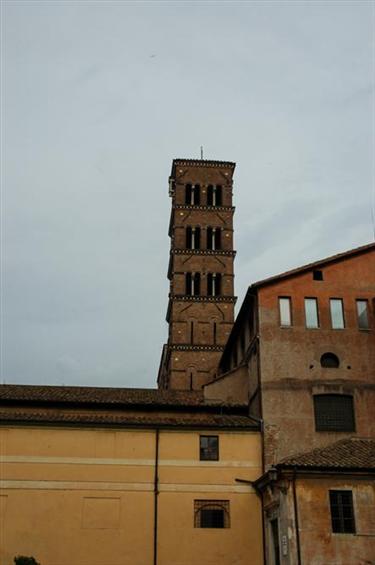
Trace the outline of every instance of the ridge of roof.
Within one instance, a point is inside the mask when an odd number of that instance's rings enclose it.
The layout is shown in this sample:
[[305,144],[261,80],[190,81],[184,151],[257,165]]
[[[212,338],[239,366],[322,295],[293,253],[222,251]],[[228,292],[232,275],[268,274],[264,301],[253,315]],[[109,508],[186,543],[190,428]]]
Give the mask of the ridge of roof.
[[284,458],[275,466],[278,468],[286,468],[291,467],[303,469],[323,469],[375,469],[375,438],[352,437],[339,440],[336,442],[325,447],[315,449]]
[[304,265],[281,273],[255,282],[248,287],[248,291],[275,282],[280,279],[287,278],[304,272],[323,265],[345,259],[355,255],[367,252],[373,249],[375,250],[375,243],[370,243],[349,250],[332,255],[327,257]]

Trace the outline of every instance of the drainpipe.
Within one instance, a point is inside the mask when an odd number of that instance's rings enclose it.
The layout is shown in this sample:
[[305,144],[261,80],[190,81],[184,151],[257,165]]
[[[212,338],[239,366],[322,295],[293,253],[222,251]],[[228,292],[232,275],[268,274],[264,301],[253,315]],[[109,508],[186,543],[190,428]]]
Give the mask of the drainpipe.
[[296,471],[294,468],[292,481],[293,495],[293,503],[294,507],[295,525],[296,534],[297,556],[297,561],[298,565],[302,565],[301,556],[300,539],[299,530],[298,509],[296,491]]
[[155,431],[155,454],[154,477],[154,521],[153,544],[153,565],[157,565],[158,557],[157,553],[158,545],[158,498],[159,492],[158,488],[159,478],[158,474],[159,458],[159,431],[158,427]]

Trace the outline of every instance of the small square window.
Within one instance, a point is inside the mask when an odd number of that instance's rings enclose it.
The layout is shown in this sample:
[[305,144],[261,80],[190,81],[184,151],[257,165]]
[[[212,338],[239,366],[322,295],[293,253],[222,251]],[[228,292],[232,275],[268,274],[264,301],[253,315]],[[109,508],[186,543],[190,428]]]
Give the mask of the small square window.
[[353,397],[349,395],[331,394],[314,395],[314,403],[315,425],[316,431],[341,432],[355,432],[355,426]]
[[323,272],[320,270],[314,270],[313,273],[313,280],[319,281],[323,281]]
[[306,327],[310,329],[313,328],[318,328],[319,326],[318,307],[318,303],[317,298],[305,298],[305,311]]
[[292,325],[291,310],[291,299],[288,297],[279,297],[279,309],[280,321],[280,325],[284,327],[289,327]]
[[194,500],[194,528],[230,528],[229,501],[225,500]]
[[330,299],[330,304],[331,324],[333,329],[344,329],[345,325],[344,318],[344,314],[343,299]]
[[332,529],[332,533],[355,533],[355,527],[352,491],[348,491],[330,490],[329,493],[331,517]]
[[368,303],[368,300],[359,299],[357,300],[356,301],[357,313],[358,325],[359,329],[369,329]]
[[200,460],[205,461],[217,461],[219,458],[219,440],[218,436],[200,436]]

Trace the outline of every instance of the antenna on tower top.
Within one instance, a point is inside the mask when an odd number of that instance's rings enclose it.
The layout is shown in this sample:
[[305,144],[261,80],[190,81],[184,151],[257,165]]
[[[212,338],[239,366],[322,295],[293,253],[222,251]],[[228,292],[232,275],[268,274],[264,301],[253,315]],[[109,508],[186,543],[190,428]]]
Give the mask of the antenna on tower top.
[[203,161],[203,146],[201,146],[200,149],[201,158]]

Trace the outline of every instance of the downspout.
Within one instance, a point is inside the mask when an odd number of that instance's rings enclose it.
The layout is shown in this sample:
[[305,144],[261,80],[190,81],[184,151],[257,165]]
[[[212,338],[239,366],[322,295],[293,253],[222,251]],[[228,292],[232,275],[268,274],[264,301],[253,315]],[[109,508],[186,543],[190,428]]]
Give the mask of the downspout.
[[158,427],[155,431],[155,453],[154,476],[154,521],[153,544],[153,565],[157,565],[158,557],[157,553],[158,545],[158,498],[159,492],[158,488],[159,478],[158,474],[159,458],[159,431]]
[[294,507],[295,525],[296,534],[297,556],[297,561],[298,565],[302,565],[301,556],[300,539],[299,530],[298,507],[297,503],[296,488],[296,471],[294,468],[292,481],[293,495],[293,503]]

